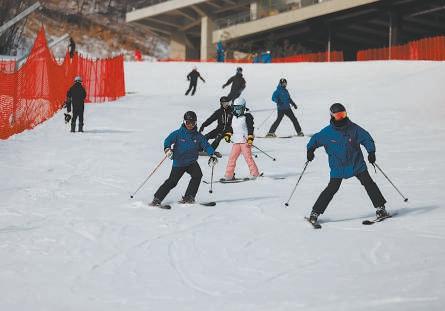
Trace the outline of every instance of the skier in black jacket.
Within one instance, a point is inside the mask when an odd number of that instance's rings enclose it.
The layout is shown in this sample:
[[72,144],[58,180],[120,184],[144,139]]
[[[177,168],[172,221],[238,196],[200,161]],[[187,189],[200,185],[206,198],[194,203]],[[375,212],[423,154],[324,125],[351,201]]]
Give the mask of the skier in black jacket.
[[[205,84],[205,81],[201,76],[196,67],[193,67],[193,69],[187,76],[187,80],[190,81],[189,87],[186,92],[185,95],[188,95],[191,90],[192,90],[191,96],[192,95],[194,95],[196,91],[197,83],[199,77]],[[192,89],[193,87],[193,91]]]
[[232,84],[230,93],[226,96],[230,99],[228,100],[233,100],[239,97],[246,86],[246,82],[244,78],[243,79],[242,68],[238,67],[236,71],[236,74],[230,78],[229,79],[222,87],[223,89],[230,84]]
[[84,103],[86,96],[86,91],[82,85],[82,81],[80,75],[74,78],[74,83],[68,91],[67,93],[67,97],[66,104],[68,113],[69,112],[73,111],[73,115],[71,121],[71,132],[75,132],[76,122],[77,118],[79,118],[79,122],[78,131],[83,133],[84,107]]
[[233,114],[231,104],[231,102],[227,96],[220,97],[220,103],[221,107],[217,110],[204,122],[202,124],[198,132],[203,132],[204,128],[208,126],[215,121],[217,121],[217,127],[213,130],[204,135],[206,139],[214,139],[211,145],[215,150],[224,136],[224,133],[228,131],[230,127],[232,120]]

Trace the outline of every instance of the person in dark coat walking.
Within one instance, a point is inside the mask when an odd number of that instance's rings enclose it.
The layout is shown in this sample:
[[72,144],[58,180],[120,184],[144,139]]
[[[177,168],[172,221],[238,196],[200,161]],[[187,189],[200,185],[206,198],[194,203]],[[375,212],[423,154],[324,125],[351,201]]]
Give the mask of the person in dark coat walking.
[[70,37],[69,42],[70,42],[68,46],[70,58],[72,59],[74,56],[74,54],[76,49],[76,45],[72,37]]
[[67,101],[66,99],[67,107],[67,111],[71,113],[71,108],[73,113],[71,120],[71,132],[75,132],[76,122],[77,118],[79,118],[79,122],[78,129],[79,132],[83,132],[84,118],[84,103],[86,96],[86,92],[82,84],[82,80],[80,76],[74,78],[74,83],[68,91],[67,94]]
[[297,119],[292,111],[291,106],[297,109],[297,106],[290,96],[290,95],[287,89],[287,81],[285,78],[281,78],[277,87],[272,96],[272,100],[277,104],[277,119],[272,125],[266,137],[276,137],[275,132],[281,122],[281,121],[285,114],[292,122],[297,133],[297,136],[304,136],[303,132]]
[[367,169],[360,146],[363,145],[368,153],[368,159],[369,163],[374,164],[376,160],[375,154],[376,150],[374,142],[372,138],[368,132],[350,120],[347,116],[345,107],[339,103],[335,103],[330,108],[331,119],[330,124],[312,137],[307,145],[307,160],[311,162],[314,158],[314,153],[317,148],[324,147],[329,159],[330,173],[330,180],[328,185],[322,192],[313,206],[309,219],[312,223],[316,223],[318,216],[324,213],[328,205],[339,188],[343,179],[347,179],[351,177],[356,177],[364,187],[376,210],[377,217],[383,217],[388,215],[385,206],[386,201],[375,182],[371,178]]
[[245,88],[246,86],[246,82],[243,76],[241,67],[238,67],[235,75],[228,79],[226,83],[222,86],[223,89],[227,86],[231,84],[231,90],[229,94],[226,96],[232,101],[240,96],[242,92]]
[[212,114],[207,120],[203,122],[199,130],[200,133],[203,132],[204,128],[208,126],[217,120],[217,127],[211,131],[204,135],[207,140],[211,139],[215,139],[214,140],[211,145],[215,150],[218,146],[220,142],[223,138],[225,133],[227,132],[231,125],[233,114],[231,105],[231,101],[226,96],[220,97],[220,103],[221,107]]
[[184,119],[183,123],[179,129],[172,132],[164,141],[164,151],[169,158],[173,160],[173,164],[171,172],[168,178],[159,188],[154,195],[153,201],[149,205],[164,208],[169,208],[168,204],[165,206],[160,203],[177,184],[186,171],[192,178],[180,203],[194,203],[196,195],[198,191],[202,176],[202,171],[197,161],[199,152],[203,148],[210,157],[208,162],[209,166],[213,166],[217,163],[217,159],[214,155],[214,150],[202,134],[197,131],[197,117],[194,111],[187,111],[184,115]]
[[187,75],[187,80],[190,81],[189,87],[186,92],[185,95],[188,95],[191,90],[193,90],[192,91],[191,95],[193,96],[195,94],[197,85],[198,78],[200,78],[205,84],[205,81],[201,76],[196,67],[194,67],[192,71]]

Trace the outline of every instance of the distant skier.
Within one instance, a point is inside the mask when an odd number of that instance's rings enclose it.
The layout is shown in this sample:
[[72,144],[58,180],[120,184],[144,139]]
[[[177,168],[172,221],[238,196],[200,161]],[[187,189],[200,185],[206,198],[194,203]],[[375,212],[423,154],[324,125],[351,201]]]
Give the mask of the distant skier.
[[374,141],[368,132],[353,122],[347,116],[346,108],[341,103],[335,103],[330,108],[330,113],[331,117],[330,124],[312,137],[307,145],[307,160],[311,162],[314,158],[314,151],[319,147],[324,147],[329,157],[330,175],[330,180],[328,185],[319,196],[313,207],[309,221],[316,224],[319,215],[323,214],[335,194],[338,190],[343,180],[355,176],[363,185],[375,208],[377,217],[384,217],[388,215],[385,206],[386,201],[375,182],[371,179],[359,145],[363,145],[368,153],[368,159],[369,163],[374,164],[376,160],[375,151],[376,151]]
[[299,123],[297,119],[292,111],[291,106],[297,109],[297,106],[290,96],[290,95],[287,89],[287,81],[285,78],[281,78],[277,87],[272,96],[272,100],[277,104],[277,119],[272,125],[266,137],[274,138],[276,136],[275,132],[282,120],[285,115],[291,120],[297,133],[297,136],[304,136]]
[[73,114],[71,120],[71,132],[75,132],[76,122],[77,118],[79,118],[79,122],[78,129],[79,132],[83,132],[84,118],[84,103],[86,96],[86,92],[82,84],[82,80],[80,76],[76,76],[74,80],[74,84],[70,88],[67,93],[66,105],[67,107],[67,112],[70,113],[72,108]]
[[207,120],[203,122],[198,132],[203,132],[204,128],[211,124],[215,121],[217,121],[217,127],[211,131],[205,134],[206,140],[214,139],[211,145],[216,150],[220,142],[223,138],[225,133],[229,130],[232,121],[233,115],[231,104],[231,102],[226,96],[220,97],[220,108],[215,111]]
[[187,188],[185,194],[179,202],[182,203],[194,203],[196,195],[198,191],[202,176],[202,171],[197,161],[198,157],[198,153],[200,149],[204,149],[210,157],[208,162],[209,166],[213,166],[217,163],[217,159],[214,155],[214,150],[202,134],[197,131],[197,117],[194,111],[187,111],[184,115],[184,119],[183,123],[179,129],[172,132],[164,141],[164,151],[169,158],[173,160],[173,164],[171,172],[168,178],[159,188],[156,192],[150,206],[154,206],[162,208],[171,208],[167,205],[160,204],[167,195],[177,184],[186,171],[191,177],[191,179]]
[[185,95],[188,95],[191,90],[193,90],[192,91],[191,95],[193,96],[195,94],[197,85],[198,78],[200,78],[205,84],[205,81],[201,76],[196,67],[193,67],[193,69],[187,76],[187,80],[190,81],[189,87],[186,92]]
[[237,67],[236,72],[236,74],[230,78],[229,79],[222,87],[223,89],[227,86],[231,84],[231,90],[229,94],[226,96],[230,99],[228,100],[233,100],[239,97],[246,86],[246,82],[244,78],[243,77],[242,71],[243,71],[241,67]]
[[232,120],[231,127],[225,134],[224,138],[227,142],[231,142],[233,143],[225,173],[224,180],[230,180],[234,179],[234,173],[238,157],[242,153],[249,168],[251,178],[254,179],[260,175],[256,164],[252,156],[252,150],[251,150],[254,138],[254,117],[249,113],[245,113],[246,103],[245,98],[240,97],[235,100],[233,106],[233,114],[234,116]]
[[72,59],[74,56],[76,48],[76,45],[74,39],[71,37],[70,36],[68,48],[70,57]]

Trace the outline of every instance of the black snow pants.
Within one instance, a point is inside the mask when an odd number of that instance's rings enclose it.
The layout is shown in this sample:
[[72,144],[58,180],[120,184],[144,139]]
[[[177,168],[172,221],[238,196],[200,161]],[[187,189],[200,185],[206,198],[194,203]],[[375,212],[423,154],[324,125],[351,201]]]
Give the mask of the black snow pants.
[[[341,178],[331,178],[328,185],[322,192],[315,203],[313,207],[312,211],[318,214],[323,214],[327,207],[330,202],[335,194],[339,189],[343,179]],[[371,200],[374,207],[383,207],[386,201],[375,182],[374,182],[369,174],[368,169],[356,176],[364,187],[367,193]]]
[[224,128],[222,128],[218,127],[204,135],[207,140],[211,139],[215,139],[214,140],[211,144],[212,147],[216,150],[216,149],[223,138],[224,134]]
[[71,132],[75,132],[76,122],[77,118],[79,118],[79,122],[78,129],[79,132],[83,132],[84,116],[84,107],[83,105],[80,107],[73,108],[73,115],[71,121]]
[[168,178],[159,188],[155,193],[154,197],[162,201],[167,195],[177,184],[186,171],[191,177],[189,184],[186,190],[185,196],[195,198],[203,175],[200,167],[197,161],[196,161],[191,164],[187,166],[183,167],[173,167],[170,174]]
[[237,98],[241,95],[242,91],[243,90],[232,89],[234,90],[231,90],[229,94],[227,96],[229,101],[231,101]]
[[[186,92],[185,95],[188,95],[191,90],[192,90],[191,96],[192,95],[194,95],[196,91],[197,83],[197,82],[190,81],[189,87]],[[193,87],[193,91],[192,89]]]
[[277,118],[270,128],[269,133],[275,133],[275,132],[284,116],[285,115],[291,120],[297,133],[299,133],[301,132],[301,128],[298,121],[293,112],[290,108],[286,110],[278,110]]

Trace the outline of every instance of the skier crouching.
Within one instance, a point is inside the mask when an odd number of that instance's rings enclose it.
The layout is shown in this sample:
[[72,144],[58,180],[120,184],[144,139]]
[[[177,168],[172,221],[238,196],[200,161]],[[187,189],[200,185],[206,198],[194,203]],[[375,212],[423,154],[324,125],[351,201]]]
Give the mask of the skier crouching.
[[231,126],[225,134],[224,138],[227,142],[231,142],[233,143],[225,173],[224,180],[233,180],[237,160],[240,154],[242,153],[249,168],[251,178],[254,179],[260,175],[256,164],[252,156],[252,152],[251,148],[254,140],[254,121],[253,116],[249,113],[245,113],[246,105],[246,101],[241,97],[235,99],[233,106],[233,116]]
[[150,206],[154,206],[162,208],[170,208],[169,205],[160,204],[167,195],[177,184],[186,171],[192,177],[184,195],[178,203],[194,203],[196,195],[198,191],[202,176],[202,171],[197,161],[199,150],[204,149],[210,155],[209,164],[211,167],[217,163],[217,159],[214,155],[214,150],[202,134],[197,131],[197,117],[194,111],[186,111],[183,123],[179,129],[172,132],[164,141],[164,151],[169,158],[173,160],[173,164],[171,172],[168,179],[162,184],[156,192]]
[[200,134],[204,129],[215,121],[217,121],[217,127],[213,130],[205,134],[206,139],[214,139],[211,145],[215,150],[218,146],[224,135],[229,128],[233,117],[232,107],[231,106],[231,102],[229,98],[225,96],[220,98],[220,103],[221,107],[214,112],[207,120],[203,122],[199,130]]
[[330,113],[331,117],[330,124],[318,133],[312,136],[307,146],[307,160],[311,162],[314,158],[314,150],[323,146],[329,157],[330,175],[330,180],[328,185],[322,192],[315,203],[309,218],[309,222],[316,224],[319,215],[323,214],[335,194],[338,190],[343,180],[355,176],[363,185],[375,208],[377,217],[383,217],[388,216],[385,206],[386,201],[375,182],[371,179],[359,145],[363,145],[368,153],[368,161],[372,164],[376,162],[375,151],[376,151],[374,141],[368,132],[353,122],[347,116],[346,108],[340,103],[335,103],[330,108]]

